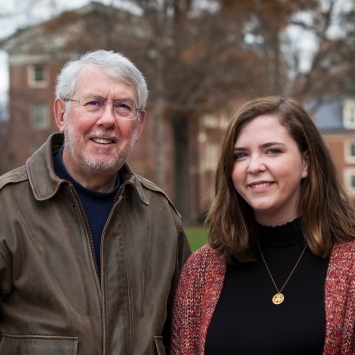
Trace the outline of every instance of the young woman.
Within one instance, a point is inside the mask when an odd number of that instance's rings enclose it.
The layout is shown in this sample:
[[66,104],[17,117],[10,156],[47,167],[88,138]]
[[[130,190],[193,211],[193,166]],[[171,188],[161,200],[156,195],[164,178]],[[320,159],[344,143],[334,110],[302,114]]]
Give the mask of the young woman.
[[339,180],[328,150],[312,120],[301,106],[290,98],[268,97],[254,100],[240,107],[233,115],[223,140],[216,174],[215,197],[206,220],[210,243],[193,254],[185,265],[175,299],[171,343],[173,355],[313,354],[355,354],[354,331],[355,319],[355,210]]

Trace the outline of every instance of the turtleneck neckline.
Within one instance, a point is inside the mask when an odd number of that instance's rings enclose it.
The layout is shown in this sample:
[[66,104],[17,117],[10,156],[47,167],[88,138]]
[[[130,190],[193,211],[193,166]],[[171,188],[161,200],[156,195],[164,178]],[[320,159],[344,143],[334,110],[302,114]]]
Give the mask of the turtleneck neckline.
[[280,226],[266,226],[261,224],[257,222],[256,224],[259,235],[258,238],[261,246],[282,247],[292,245],[303,241],[303,237],[302,232],[300,226],[300,220],[301,219],[297,218],[292,221],[286,223]]

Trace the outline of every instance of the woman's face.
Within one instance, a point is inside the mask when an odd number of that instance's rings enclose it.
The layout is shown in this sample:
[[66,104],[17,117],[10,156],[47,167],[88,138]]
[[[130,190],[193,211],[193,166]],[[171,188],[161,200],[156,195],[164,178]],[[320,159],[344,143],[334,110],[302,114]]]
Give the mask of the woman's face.
[[254,210],[255,219],[261,224],[273,226],[280,225],[292,220],[298,216],[297,211],[301,180],[307,177],[308,173],[307,163],[300,151],[296,142],[291,136],[285,126],[281,125],[279,119],[276,115],[260,115],[241,127],[234,146],[234,166],[232,172],[232,179],[236,190],[241,196]]

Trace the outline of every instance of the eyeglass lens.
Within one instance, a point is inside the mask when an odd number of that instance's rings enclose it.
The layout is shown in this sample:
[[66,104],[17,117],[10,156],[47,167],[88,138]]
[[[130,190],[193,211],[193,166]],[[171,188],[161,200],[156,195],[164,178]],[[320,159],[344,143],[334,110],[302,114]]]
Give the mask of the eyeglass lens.
[[[112,103],[113,110],[114,114],[115,114],[121,117],[127,117],[134,113],[136,107],[135,103],[129,100],[117,100]],[[91,97],[87,98],[82,98],[80,101],[81,104],[87,111],[95,113],[100,111],[104,109],[106,105],[106,101],[104,99],[95,97]]]

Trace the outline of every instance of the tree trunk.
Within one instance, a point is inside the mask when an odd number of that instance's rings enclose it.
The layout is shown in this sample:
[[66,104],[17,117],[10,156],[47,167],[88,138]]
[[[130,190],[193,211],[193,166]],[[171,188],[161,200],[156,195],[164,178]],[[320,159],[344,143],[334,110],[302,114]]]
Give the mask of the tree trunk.
[[175,184],[175,197],[174,202],[176,207],[181,214],[184,226],[191,225],[192,221],[191,222],[190,187],[190,174],[189,145],[189,120],[187,116],[181,117],[172,120],[173,127],[174,147]]
[[156,143],[156,157],[155,155],[156,163],[156,182],[159,187],[165,190],[165,161],[164,156],[165,152],[164,148],[165,144],[164,139],[164,101],[161,97],[156,100],[154,112],[154,117],[156,125],[156,137],[155,135]]

